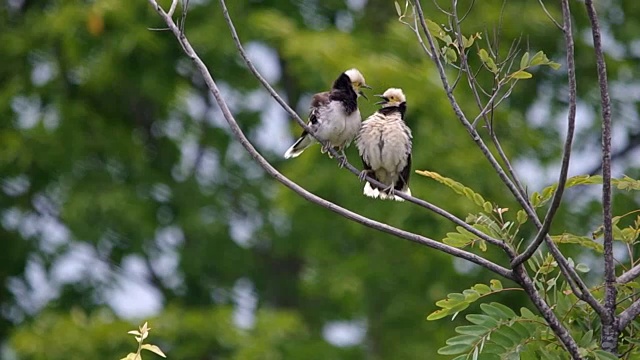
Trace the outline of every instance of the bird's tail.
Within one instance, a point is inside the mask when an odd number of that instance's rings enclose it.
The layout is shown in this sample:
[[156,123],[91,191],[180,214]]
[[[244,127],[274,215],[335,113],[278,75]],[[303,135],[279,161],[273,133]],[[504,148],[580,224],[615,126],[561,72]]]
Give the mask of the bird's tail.
[[375,188],[367,181],[364,187],[363,194],[366,196],[373,198],[377,198],[379,197],[381,193],[379,189],[377,188]]
[[[396,195],[394,195],[392,196],[383,192],[380,193],[380,198],[384,200],[388,199],[390,200],[392,199],[396,201],[402,202],[405,200],[404,199]],[[412,196],[412,194],[409,188],[407,187],[406,189],[400,190],[396,190],[396,192],[402,192],[409,196]]]
[[308,134],[303,134],[284,154],[284,159],[294,158],[300,155],[303,151],[314,143],[313,138]]
[[[375,198],[379,198],[382,200],[393,200],[402,202],[404,199],[396,195],[390,195],[383,191],[382,191],[376,187],[372,186],[369,182],[366,182],[363,192],[364,195],[370,197]],[[396,190],[396,192],[402,192],[409,196],[413,196],[408,186],[406,189],[400,190]]]

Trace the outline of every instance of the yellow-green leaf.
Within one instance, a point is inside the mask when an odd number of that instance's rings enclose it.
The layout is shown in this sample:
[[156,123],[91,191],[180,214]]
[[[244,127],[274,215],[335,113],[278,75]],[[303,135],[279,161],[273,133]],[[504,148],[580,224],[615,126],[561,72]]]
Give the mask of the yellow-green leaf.
[[522,57],[520,63],[520,69],[523,69],[527,67],[529,63],[529,59],[530,57],[529,52],[525,52]]
[[398,16],[401,17],[402,15],[402,11],[400,6],[398,2],[396,1],[394,2],[396,10]]
[[430,321],[438,320],[443,318],[449,315],[449,311],[445,309],[441,309],[433,312],[427,316],[427,320]]
[[445,46],[442,50],[444,57],[448,63],[453,63],[457,61],[457,55],[456,53],[451,47]]
[[144,344],[143,346],[142,344],[142,349],[152,352],[164,358],[166,358],[166,356],[158,346],[150,344]]
[[549,61],[543,51],[539,51],[532,57],[530,62],[530,66],[536,66]]
[[522,70],[518,70],[510,75],[511,78],[516,79],[527,79],[532,78],[532,74],[526,71]]
[[493,280],[490,280],[490,286],[492,290],[497,291],[502,290],[503,288],[502,284],[499,280],[495,279],[491,279]]
[[528,217],[528,216],[524,210],[519,210],[516,215],[516,219],[518,223],[522,225],[523,224],[527,221]]

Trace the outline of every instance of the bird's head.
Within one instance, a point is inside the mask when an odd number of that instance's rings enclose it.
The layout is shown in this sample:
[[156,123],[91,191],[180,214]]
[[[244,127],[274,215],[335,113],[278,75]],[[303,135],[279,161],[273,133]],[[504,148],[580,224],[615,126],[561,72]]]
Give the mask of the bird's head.
[[370,89],[372,88],[366,84],[364,77],[360,71],[355,68],[352,68],[344,72],[350,80],[351,85],[358,96],[362,96],[366,99],[368,99],[364,93],[361,88]]
[[406,102],[406,98],[401,88],[389,88],[381,95],[374,95],[383,99],[375,104],[377,104],[384,106],[382,107],[398,106],[402,103]]

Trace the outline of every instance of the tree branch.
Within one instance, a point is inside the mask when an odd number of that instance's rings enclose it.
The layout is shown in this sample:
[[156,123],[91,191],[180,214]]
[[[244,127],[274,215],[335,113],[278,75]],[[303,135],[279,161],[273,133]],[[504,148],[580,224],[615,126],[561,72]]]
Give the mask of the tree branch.
[[188,40],[164,10],[157,4],[156,0],[148,0],[178,40],[185,53],[193,62],[196,67],[201,73],[206,83],[219,106],[232,132],[236,138],[256,162],[270,175],[308,201],[334,212],[350,220],[385,233],[442,251],[449,254],[472,262],[508,279],[515,280],[512,271],[472,253],[452,247],[429,238],[408,232],[368,218],[346,209],[319,197],[303,188],[280,173],[257,151],[243,133],[230,111],[209,71],[192,47]]
[[[542,225],[529,201],[522,195],[497,162],[482,139],[463,113],[452,92],[446,76],[442,62],[438,55],[438,51],[433,38],[428,29],[422,8],[419,0],[414,0],[421,25],[427,39],[432,54],[431,58],[435,63],[447,97],[456,116],[472,137],[501,179],[533,221],[537,228],[541,229]],[[527,293],[565,347],[574,359],[581,359],[576,342],[550,309],[533,286],[526,285],[533,284],[522,264],[514,268],[521,284],[526,289]],[[577,278],[576,282],[579,286],[586,287],[575,271],[569,267],[567,261],[547,235],[546,239],[551,253],[559,264],[559,268],[568,279]],[[587,290],[585,296],[591,297],[590,306],[600,305]]]
[[619,331],[616,323],[618,319],[615,314],[617,290],[616,286],[615,266],[613,254],[613,246],[611,180],[611,108],[605,62],[601,42],[601,32],[597,15],[592,0],[585,0],[585,4],[591,25],[601,98],[602,114],[602,168],[603,186],[602,191],[604,250],[604,263],[605,293],[604,306],[606,310],[606,316],[601,318],[602,324],[601,347],[605,350],[615,354],[617,353]]
[[[424,15],[419,0],[414,0],[421,26],[427,38],[432,54],[432,59],[436,65],[444,89],[451,106],[456,116],[467,130],[480,149],[483,154],[488,160],[500,178],[523,208],[538,230],[543,226],[528,199],[523,196],[514,184],[502,169],[488,148],[475,129],[470,123],[462,111],[453,94],[449,85],[442,62],[439,57],[434,40],[428,29]],[[562,254],[556,245],[549,236],[545,236],[545,240],[550,252],[559,265],[559,269],[569,281],[573,280],[577,286],[581,291],[583,298],[596,312],[603,313],[603,307],[598,303],[575,270],[569,265],[567,260]]]
[[529,296],[531,300],[538,309],[549,325],[550,327],[571,355],[573,359],[582,359],[579,352],[579,347],[569,332],[561,323],[553,311],[538,293],[533,282],[525,270],[524,266],[520,265],[514,269],[514,274],[518,279],[520,284]]
[[640,276],[640,264],[638,264],[633,267],[626,272],[620,275],[615,281],[619,284],[625,284],[633,280],[639,276]]
[[[617,331],[620,332],[624,330],[640,313],[640,299],[637,299],[626,309],[618,315],[619,321],[617,327]],[[617,345],[617,340],[616,343]]]
[[568,0],[562,0],[563,25],[566,47],[567,72],[569,89],[569,109],[567,121],[567,133],[565,141],[561,166],[557,187],[544,219],[542,226],[539,230],[531,244],[517,257],[512,261],[512,265],[518,265],[529,259],[536,251],[547,235],[554,217],[560,205],[566,184],[571,154],[571,150],[575,127],[576,109],[576,81],[575,66],[574,43],[571,20],[571,15]]

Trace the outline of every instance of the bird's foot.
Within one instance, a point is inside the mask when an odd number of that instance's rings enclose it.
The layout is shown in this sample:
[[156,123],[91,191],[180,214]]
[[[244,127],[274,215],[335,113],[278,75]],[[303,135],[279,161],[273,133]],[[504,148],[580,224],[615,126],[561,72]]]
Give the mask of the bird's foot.
[[384,189],[383,192],[384,193],[387,195],[386,198],[390,198],[391,199],[395,198],[395,189],[394,184],[391,184],[391,185]]
[[338,157],[338,164],[339,168],[343,168],[347,163],[348,161],[346,155],[342,154],[341,153]]
[[361,182],[365,180],[367,176],[371,174],[371,170],[365,169],[361,171],[358,176],[359,181]]
[[[329,141],[325,141],[327,142],[321,142],[321,153],[328,153],[328,152],[331,147],[331,145]],[[328,154],[330,158],[332,157],[330,153]]]

